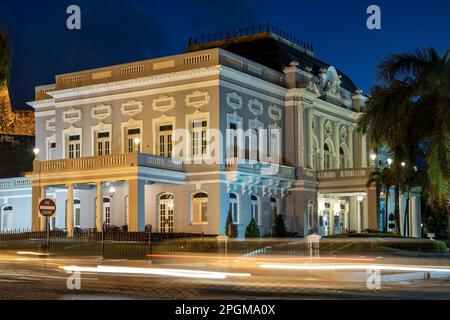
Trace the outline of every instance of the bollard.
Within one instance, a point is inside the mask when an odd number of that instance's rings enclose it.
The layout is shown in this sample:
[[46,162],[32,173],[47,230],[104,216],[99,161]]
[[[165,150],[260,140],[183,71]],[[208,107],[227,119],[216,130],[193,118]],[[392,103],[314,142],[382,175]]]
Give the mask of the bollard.
[[307,237],[307,243],[309,251],[309,252],[311,258],[320,256],[320,247],[319,247],[321,236],[320,236],[316,234],[312,234],[308,236]]
[[227,244],[229,237],[225,235],[220,235],[216,237],[218,246],[218,255],[220,256],[227,257]]

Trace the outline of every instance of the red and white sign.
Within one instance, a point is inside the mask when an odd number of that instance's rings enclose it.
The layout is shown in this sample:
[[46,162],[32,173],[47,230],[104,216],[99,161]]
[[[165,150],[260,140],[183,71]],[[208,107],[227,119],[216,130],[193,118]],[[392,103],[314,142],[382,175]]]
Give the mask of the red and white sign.
[[55,214],[56,210],[56,204],[54,200],[50,199],[42,199],[39,205],[39,210],[40,214],[44,217],[51,217]]

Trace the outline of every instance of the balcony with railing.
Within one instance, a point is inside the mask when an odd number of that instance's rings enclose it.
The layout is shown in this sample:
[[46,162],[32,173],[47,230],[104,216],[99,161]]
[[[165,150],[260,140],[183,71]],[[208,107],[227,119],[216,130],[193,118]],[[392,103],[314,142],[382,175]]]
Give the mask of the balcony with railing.
[[79,171],[103,169],[110,169],[128,167],[144,167],[183,172],[183,164],[174,163],[172,159],[148,154],[138,153],[134,153],[130,154],[125,154],[105,156],[89,157],[70,159],[65,159],[46,161],[34,161],[34,172],[38,172],[43,174],[47,174],[64,172]]
[[30,188],[31,186],[31,179],[27,178],[20,177],[18,178],[0,179],[0,190],[18,189],[25,188]]
[[241,160],[237,158],[227,158],[225,165],[225,171],[230,172],[239,172],[247,174],[258,175],[269,177],[271,176],[284,179],[293,180],[295,179],[295,168],[293,167],[270,163],[253,161],[245,160]]

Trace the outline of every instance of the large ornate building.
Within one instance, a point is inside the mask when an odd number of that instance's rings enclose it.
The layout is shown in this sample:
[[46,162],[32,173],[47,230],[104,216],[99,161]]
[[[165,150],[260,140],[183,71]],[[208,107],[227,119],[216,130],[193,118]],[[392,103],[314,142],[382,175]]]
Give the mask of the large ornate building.
[[[343,72],[315,57],[311,46],[300,42],[269,25],[190,39],[189,51],[184,54],[56,76],[55,84],[36,87],[36,99],[29,104],[36,110],[36,146],[40,152],[28,177],[0,181],[0,202],[17,216],[24,214],[28,216],[9,224],[9,228],[22,227],[43,228],[43,221],[38,214],[39,198],[54,197],[57,204],[57,215],[51,222],[53,226],[71,231],[76,227],[101,229],[103,225],[127,226],[129,231],[139,231],[152,224],[152,231],[224,234],[229,213],[241,237],[252,218],[259,224],[263,234],[270,235],[275,214],[283,214],[289,231],[303,236],[313,232],[325,235],[340,233],[350,230],[383,229],[383,200],[378,201],[375,186],[365,186],[370,173],[385,160],[369,151],[366,138],[355,130],[356,119],[363,110],[366,98]],[[420,193],[410,197],[410,228],[412,236],[420,236]],[[179,157],[173,157],[182,145]]]

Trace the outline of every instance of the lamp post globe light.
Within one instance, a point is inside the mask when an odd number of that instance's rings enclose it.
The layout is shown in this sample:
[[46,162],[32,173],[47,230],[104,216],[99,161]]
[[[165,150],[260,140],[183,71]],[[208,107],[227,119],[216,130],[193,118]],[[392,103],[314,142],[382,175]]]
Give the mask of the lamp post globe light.
[[137,137],[133,139],[133,141],[135,145],[137,153],[141,152],[140,151],[140,147],[141,139]]

